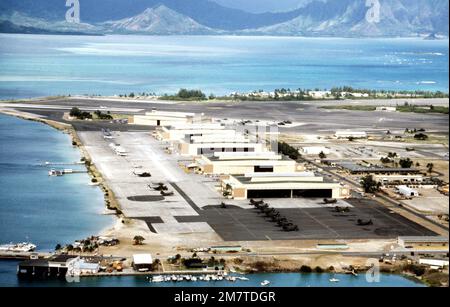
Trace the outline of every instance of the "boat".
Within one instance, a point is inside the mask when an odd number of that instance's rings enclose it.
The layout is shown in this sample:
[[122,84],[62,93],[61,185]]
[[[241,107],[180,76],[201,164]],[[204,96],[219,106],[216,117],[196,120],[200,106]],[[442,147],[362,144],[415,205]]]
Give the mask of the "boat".
[[35,250],[36,249],[36,245],[33,244],[28,242],[24,242],[20,243],[12,243],[8,244],[0,245],[0,251],[7,252],[31,252]]
[[246,277],[238,276],[239,277],[235,277],[239,280],[243,281],[247,281],[250,279]]
[[336,283],[340,281],[341,280],[334,278],[329,279],[330,282],[332,282]]
[[64,172],[63,174],[63,171],[52,169],[48,172],[49,177],[50,176],[63,176]]
[[265,280],[261,282],[261,286],[266,286],[270,284],[270,281],[266,280]]
[[160,275],[156,276],[154,276],[151,280],[151,282],[157,283],[165,281],[164,277]]

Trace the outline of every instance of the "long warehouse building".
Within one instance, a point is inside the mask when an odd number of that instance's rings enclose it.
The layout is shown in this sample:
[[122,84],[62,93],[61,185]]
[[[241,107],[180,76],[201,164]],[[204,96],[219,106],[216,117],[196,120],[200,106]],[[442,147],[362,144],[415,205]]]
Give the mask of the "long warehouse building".
[[212,175],[221,175],[226,174],[239,175],[243,175],[247,173],[293,173],[301,170],[299,165],[293,160],[285,156],[273,152],[253,153],[229,153],[215,152],[212,157],[203,155],[195,159],[195,164],[199,171],[205,174]]
[[241,200],[253,198],[298,198],[302,197],[317,198],[330,198],[341,199],[350,197],[350,189],[336,182],[325,182],[323,177],[315,176],[315,174],[310,172],[299,172],[295,173],[276,173],[272,174],[266,173],[252,173],[241,176],[235,176],[231,175],[222,177],[221,180],[222,193],[229,195],[234,199]]

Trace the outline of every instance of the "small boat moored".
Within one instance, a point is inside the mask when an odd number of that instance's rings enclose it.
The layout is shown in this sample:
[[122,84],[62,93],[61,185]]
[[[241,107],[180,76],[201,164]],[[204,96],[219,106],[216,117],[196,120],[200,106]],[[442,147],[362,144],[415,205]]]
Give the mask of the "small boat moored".
[[9,252],[31,252],[35,250],[37,246],[31,243],[27,242],[23,242],[21,243],[15,243],[17,244],[12,243],[8,244],[0,245],[0,251]]
[[270,284],[270,281],[266,280],[265,279],[262,283],[261,281],[261,286],[266,286]]

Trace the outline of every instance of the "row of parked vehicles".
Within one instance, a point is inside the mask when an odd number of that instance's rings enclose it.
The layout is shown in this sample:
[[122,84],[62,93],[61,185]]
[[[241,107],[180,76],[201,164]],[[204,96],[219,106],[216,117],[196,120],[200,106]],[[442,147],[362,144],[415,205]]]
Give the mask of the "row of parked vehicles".
[[299,227],[291,221],[289,220],[280,213],[277,209],[270,207],[268,203],[266,203],[262,200],[258,201],[251,199],[250,201],[250,205],[252,205],[258,210],[266,217],[271,219],[271,221],[275,223],[285,231],[289,232],[294,231],[299,231]]

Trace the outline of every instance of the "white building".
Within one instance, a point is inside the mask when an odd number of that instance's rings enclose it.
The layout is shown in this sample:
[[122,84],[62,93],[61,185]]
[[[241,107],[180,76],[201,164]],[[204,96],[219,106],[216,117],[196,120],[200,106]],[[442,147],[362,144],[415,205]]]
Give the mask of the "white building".
[[211,118],[196,118],[195,113],[175,112],[170,112],[153,110],[150,112],[146,112],[145,115],[135,115],[129,119],[129,124],[143,125],[154,126],[165,126],[177,124],[182,124],[191,123],[195,121],[207,122],[211,122]]
[[350,197],[350,190],[346,187],[334,182],[325,182],[323,177],[315,176],[315,174],[310,172],[296,172],[294,173],[251,173],[240,176],[223,176],[221,179],[222,190],[229,193],[233,199],[264,198],[297,198],[301,197],[318,198],[331,198],[340,199]]
[[343,130],[339,130],[335,132],[335,137],[339,139],[346,138],[356,138],[354,139],[361,138],[367,138],[367,133],[363,131],[357,131]]
[[195,164],[200,171],[205,174],[210,174],[221,175],[225,174],[242,175],[246,173],[288,173],[295,172],[299,169],[296,161],[292,160],[287,157],[270,152],[258,153],[223,153],[214,153],[212,157],[202,156],[195,159]]
[[396,112],[397,108],[396,107],[386,106],[380,106],[382,107],[377,107],[376,110],[377,111],[394,112]]
[[203,124],[176,124],[165,127],[161,127],[156,133],[156,137],[161,140],[170,141],[184,140],[186,137],[201,136],[212,135],[232,137],[237,134],[236,130],[228,129],[223,125],[219,123],[205,123]]
[[410,184],[417,185],[422,183],[423,181],[423,176],[421,175],[416,175],[404,174],[406,175],[398,174],[394,174],[392,175],[373,175],[373,179],[376,181],[381,183],[385,185],[390,184],[403,184],[401,185]]
[[153,261],[151,254],[134,254],[133,257],[133,267],[136,271],[143,272],[148,271],[152,269]]
[[240,152],[244,153],[246,152],[259,153],[265,151],[265,146],[260,143],[253,143],[248,140],[240,140],[237,142],[226,140],[217,141],[215,140],[209,140],[205,142],[196,142],[181,140],[176,145],[176,149],[180,155],[188,156],[211,155],[218,152]]
[[417,190],[410,188],[404,185],[401,185],[397,187],[398,193],[406,197],[415,197],[419,196],[419,194]]
[[322,146],[306,146],[300,148],[300,152],[305,155],[317,155],[321,153],[322,152],[327,155],[330,154],[330,149],[327,148]]
[[341,96],[346,97],[363,98],[368,98],[369,96],[369,94],[367,93],[349,92],[340,92]]
[[331,91],[309,91],[308,93],[312,98],[317,99],[323,99],[331,96]]
[[419,259],[419,264],[422,264],[430,266],[433,269],[441,269],[449,266],[449,262],[448,260],[432,259]]

